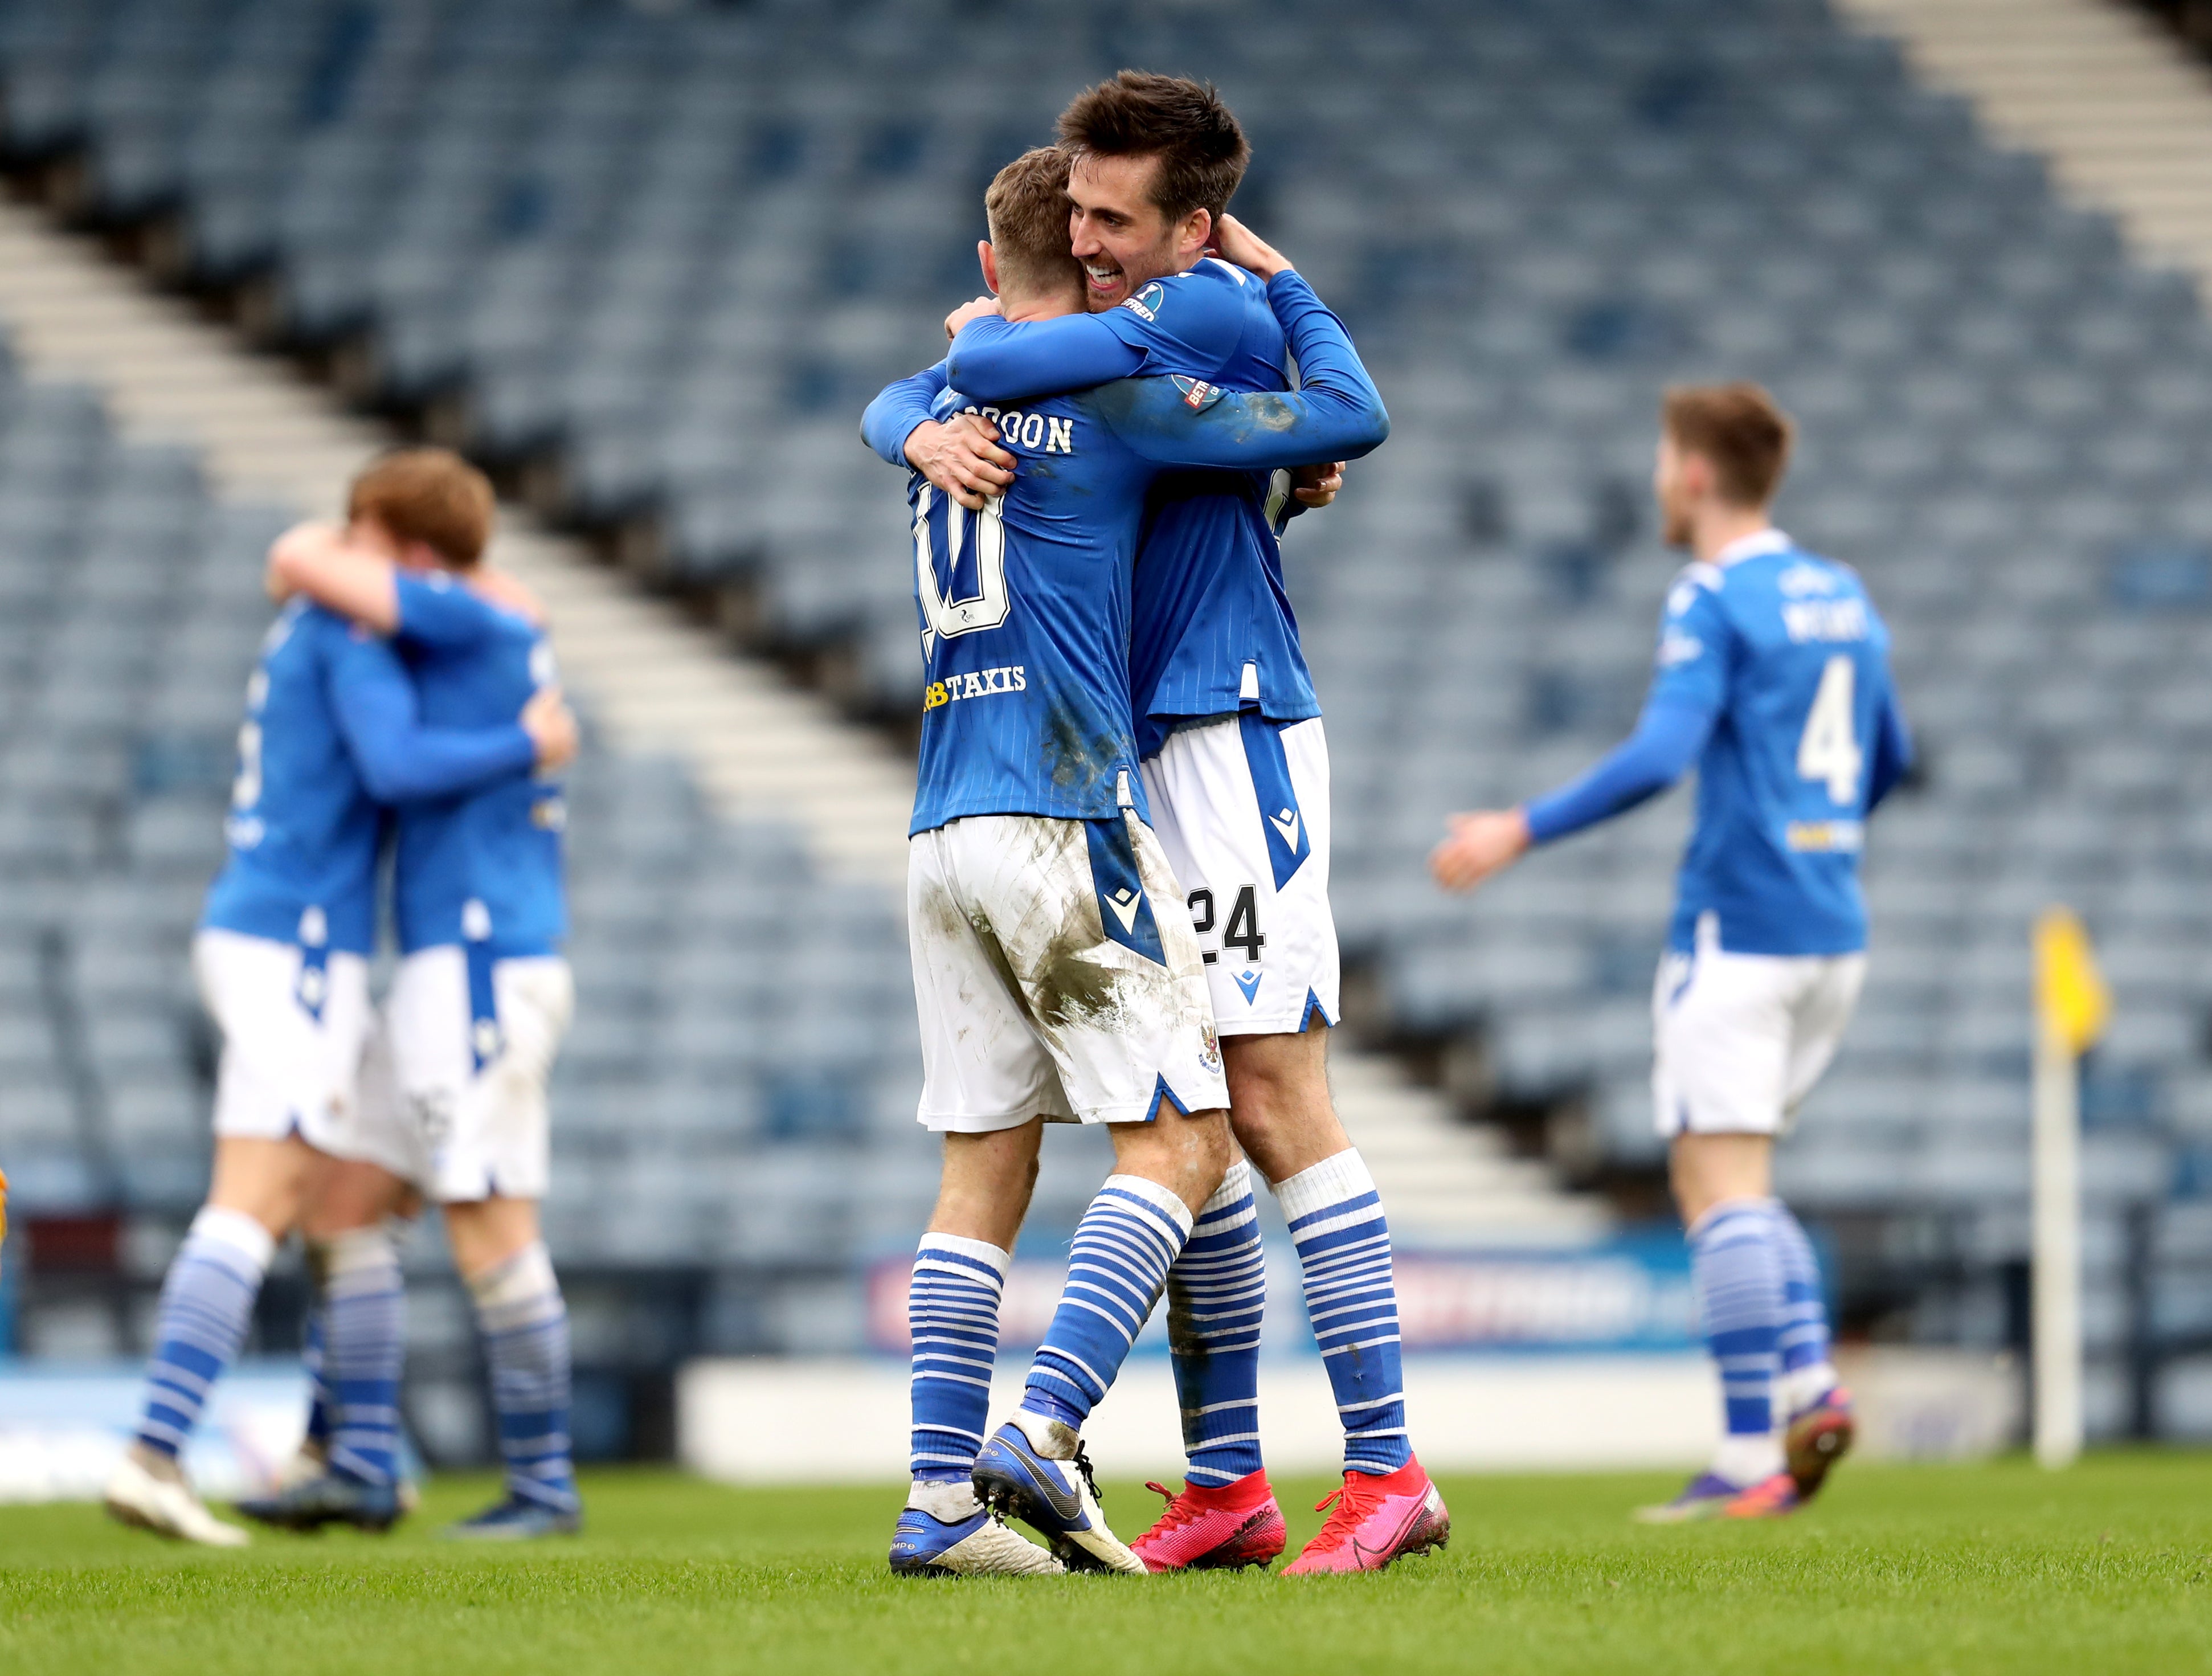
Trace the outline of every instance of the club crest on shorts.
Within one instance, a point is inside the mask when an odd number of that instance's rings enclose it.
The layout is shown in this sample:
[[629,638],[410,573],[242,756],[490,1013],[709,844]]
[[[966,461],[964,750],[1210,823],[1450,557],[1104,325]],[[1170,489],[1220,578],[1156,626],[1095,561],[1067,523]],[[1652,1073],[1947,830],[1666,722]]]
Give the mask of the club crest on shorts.
[[1200,1025],[1201,1045],[1200,1057],[1201,1065],[1210,1072],[1218,1072],[1222,1067],[1222,1058],[1216,1026],[1209,1020]]

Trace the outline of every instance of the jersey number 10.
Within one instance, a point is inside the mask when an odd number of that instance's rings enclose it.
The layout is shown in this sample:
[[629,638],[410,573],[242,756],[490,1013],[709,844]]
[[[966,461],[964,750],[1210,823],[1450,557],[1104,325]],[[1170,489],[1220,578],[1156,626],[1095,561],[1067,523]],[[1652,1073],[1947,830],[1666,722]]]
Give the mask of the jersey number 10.
[[[954,500],[925,486],[919,497],[914,525],[918,592],[926,625],[921,633],[924,659],[931,656],[936,640],[997,628],[1006,621],[1011,607],[1005,571],[1006,539],[1002,497],[988,498],[983,512],[973,514]],[[932,511],[942,501],[946,549],[941,559],[932,541]],[[963,595],[957,592],[965,572],[973,575],[975,592]]]
[[1856,798],[1864,757],[1854,729],[1856,665],[1850,656],[1837,653],[1827,659],[1807,719],[1796,754],[1796,770],[1802,779],[1824,782],[1831,800],[1840,806],[1852,804]]

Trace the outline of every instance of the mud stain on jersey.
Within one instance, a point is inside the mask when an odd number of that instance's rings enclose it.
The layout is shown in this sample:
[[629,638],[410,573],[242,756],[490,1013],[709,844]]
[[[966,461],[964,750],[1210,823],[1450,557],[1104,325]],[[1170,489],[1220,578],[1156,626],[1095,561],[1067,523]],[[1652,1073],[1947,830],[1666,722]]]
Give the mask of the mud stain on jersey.
[[1054,786],[1067,791],[1089,787],[1108,780],[1129,756],[1128,741],[1109,732],[1090,732],[1080,718],[1062,702],[1054,701],[1046,715],[1041,739],[1042,763]]

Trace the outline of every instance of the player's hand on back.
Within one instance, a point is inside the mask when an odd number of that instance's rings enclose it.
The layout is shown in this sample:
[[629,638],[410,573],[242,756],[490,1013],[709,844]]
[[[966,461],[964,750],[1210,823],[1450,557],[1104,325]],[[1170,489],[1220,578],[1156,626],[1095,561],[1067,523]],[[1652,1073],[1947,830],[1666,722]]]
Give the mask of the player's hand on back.
[[536,768],[542,772],[554,772],[564,768],[574,760],[580,744],[580,726],[558,687],[546,686],[536,690],[521,712],[518,721],[536,747]]
[[1468,890],[1509,865],[1530,847],[1531,838],[1525,813],[1517,809],[1457,813],[1449,817],[1452,832],[1431,853],[1430,865],[1432,875],[1442,887],[1454,891]]
[[984,295],[977,297],[949,313],[945,321],[944,327],[948,342],[957,337],[959,331],[974,319],[988,315],[1003,315],[1003,307],[997,297]]
[[1295,499],[1308,508],[1319,509],[1330,506],[1342,489],[1346,462],[1339,461],[1300,466],[1292,473],[1292,492]]
[[1235,216],[1224,214],[1216,224],[1213,234],[1214,247],[1224,259],[1268,280],[1293,266],[1290,260],[1261,240]]
[[916,427],[905,441],[905,457],[932,484],[970,510],[981,510],[988,497],[1003,495],[1014,480],[1015,456],[997,446],[998,428],[978,414],[961,413],[945,422],[929,422]]

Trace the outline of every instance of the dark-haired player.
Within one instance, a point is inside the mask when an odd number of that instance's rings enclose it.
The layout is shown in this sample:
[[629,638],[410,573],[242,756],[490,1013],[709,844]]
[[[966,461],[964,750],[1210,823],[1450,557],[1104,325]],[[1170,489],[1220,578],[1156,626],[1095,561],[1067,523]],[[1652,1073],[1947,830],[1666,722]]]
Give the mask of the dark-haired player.
[[1650,694],[1634,735],[1579,780],[1516,809],[1457,816],[1431,865],[1446,889],[1468,890],[1525,853],[1632,808],[1698,768],[1698,817],[1680,874],[1676,912],[1655,988],[1654,1101],[1724,1400],[1725,1436],[1716,1460],[1674,1501],[1638,1515],[1650,1521],[1780,1516],[1808,1500],[1852,1441],[1851,1404],[1830,1362],[1823,1289],[1809,1241],[1771,1184],[1773,1143],[1832,1059],[1863,981],[1868,921],[1858,874],[1866,818],[1909,767],[1911,745],[1889,677],[1887,632],[1855,571],[1801,549],[1770,523],[1768,508],[1788,459],[1790,422],[1757,386],[1677,388],[1667,396],[1654,484],[1668,540],[1693,555],[1667,596]]

